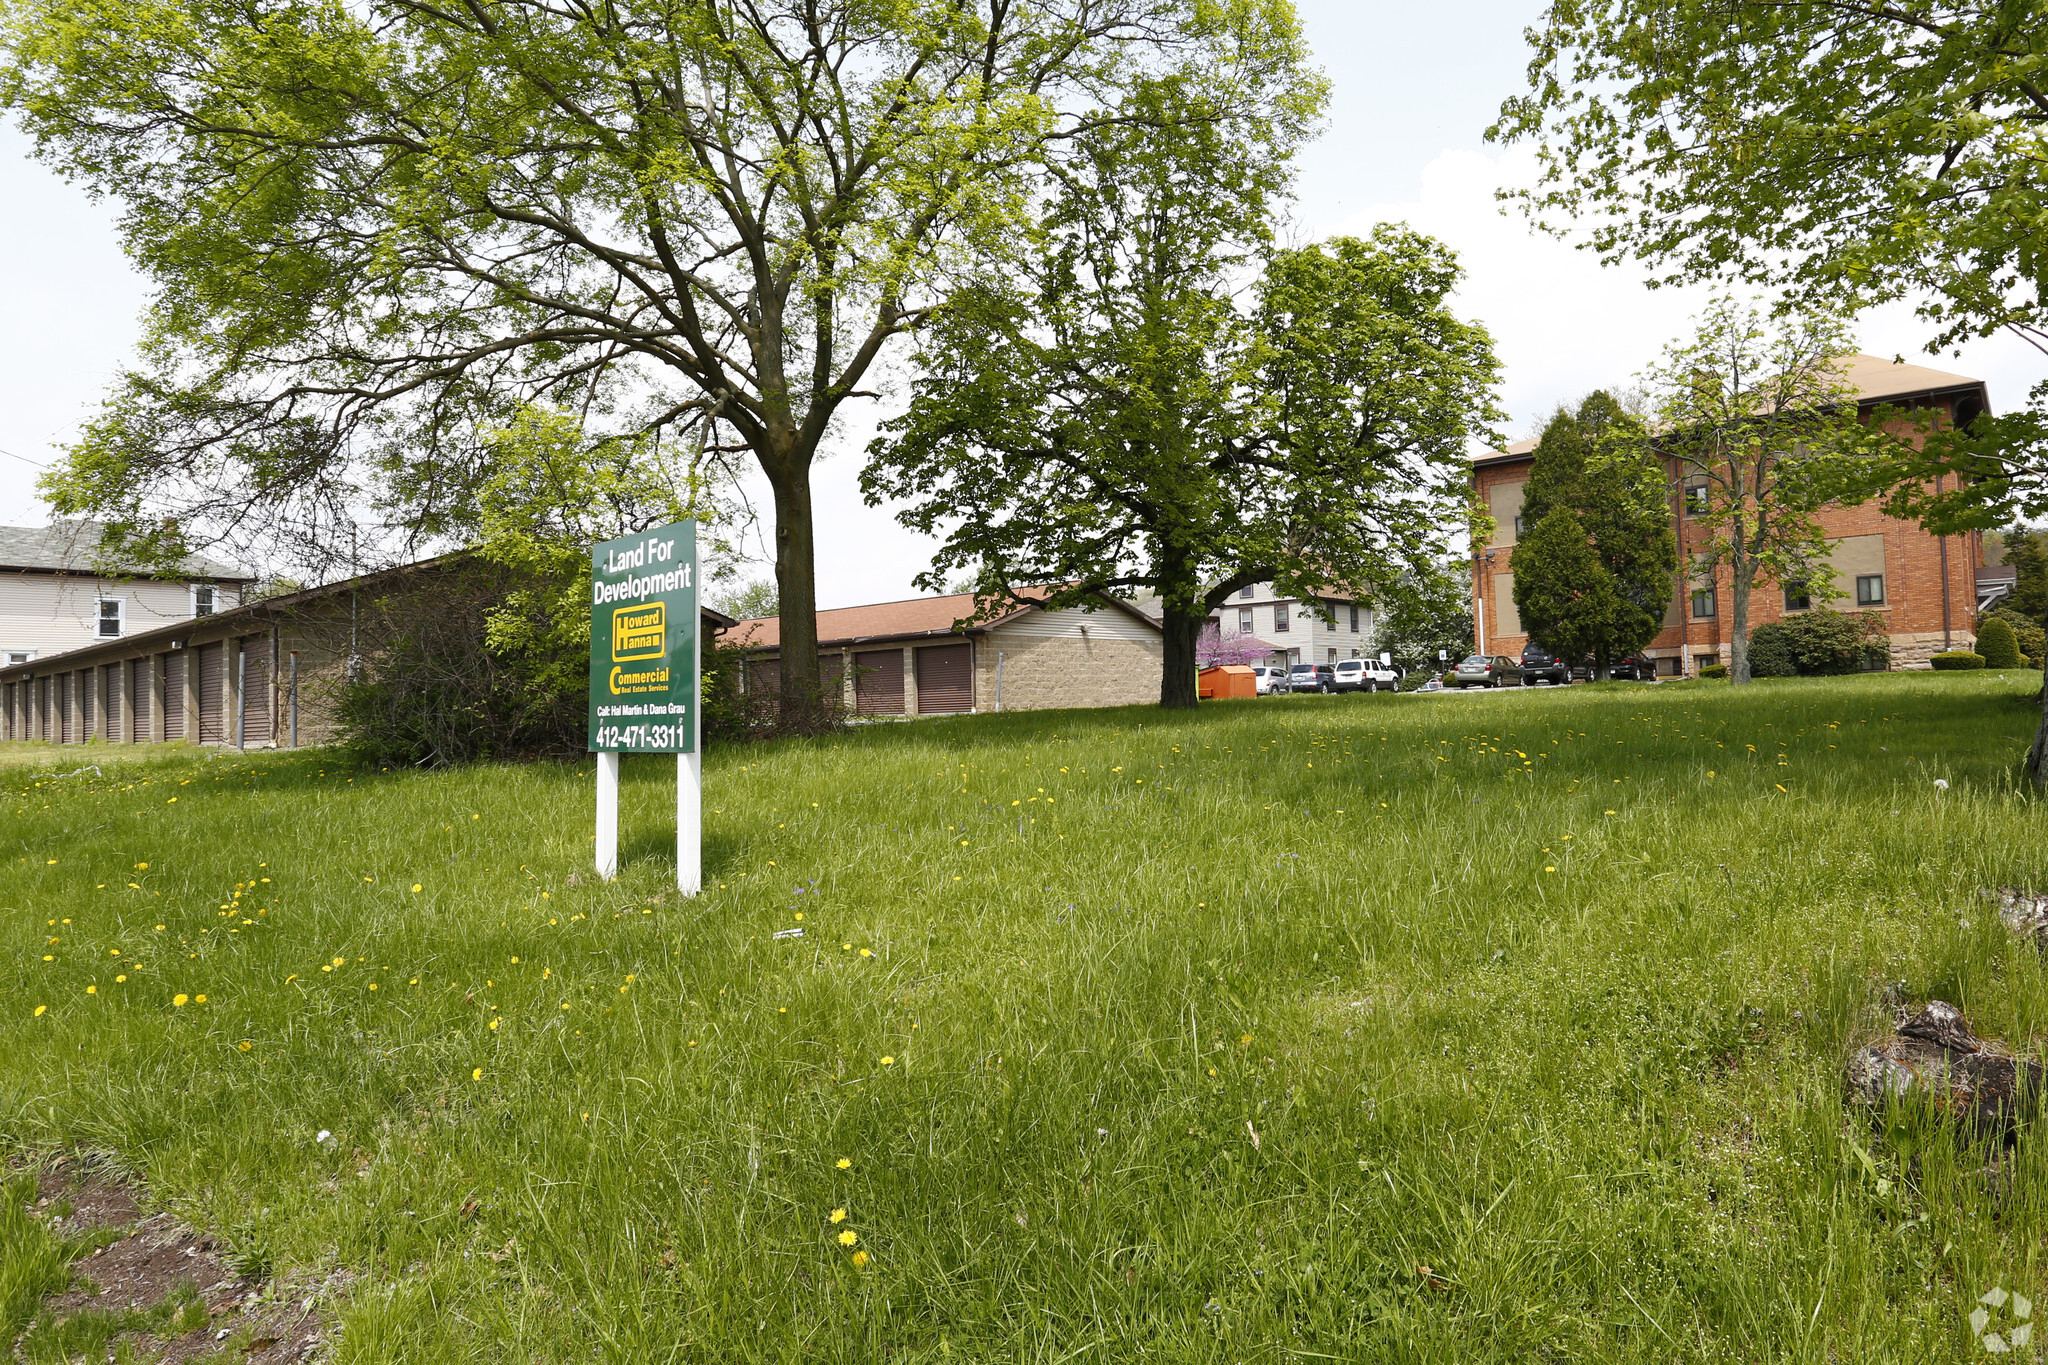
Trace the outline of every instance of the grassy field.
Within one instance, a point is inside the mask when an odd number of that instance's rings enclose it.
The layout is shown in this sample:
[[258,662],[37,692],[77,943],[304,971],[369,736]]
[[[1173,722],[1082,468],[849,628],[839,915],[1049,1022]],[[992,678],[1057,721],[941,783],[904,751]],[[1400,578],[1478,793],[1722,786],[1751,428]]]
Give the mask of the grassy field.
[[622,877],[593,883],[589,765],[409,773],[348,770],[333,756],[11,750],[0,762],[0,1142],[17,1162],[62,1149],[102,1152],[251,1264],[360,1274],[340,1308],[339,1361],[1964,1361],[1980,1354],[1964,1317],[1987,1288],[2044,1291],[2048,1155],[2024,1139],[1996,1173],[1939,1126],[1876,1128],[1841,1099],[1844,1053],[1883,1019],[1883,991],[1961,1003],[1983,1033],[2023,1047],[2048,1030],[2048,971],[2002,932],[1980,888],[2048,884],[2044,812],[2010,777],[2036,716],[2021,677],[1912,674],[1758,684],[1605,685],[1502,695],[1261,699],[1170,718],[1149,710],[970,717],[708,755],[706,895],[672,894],[672,762],[628,759]]

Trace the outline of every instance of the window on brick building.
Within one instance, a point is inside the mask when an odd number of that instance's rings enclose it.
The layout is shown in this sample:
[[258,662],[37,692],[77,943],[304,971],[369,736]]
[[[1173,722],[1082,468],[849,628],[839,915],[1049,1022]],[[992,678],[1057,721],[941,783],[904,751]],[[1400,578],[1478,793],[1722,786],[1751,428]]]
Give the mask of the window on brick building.
[[1691,596],[1691,614],[1695,619],[1711,619],[1717,615],[1717,599],[1715,587],[1710,586],[1695,589]]
[[1856,601],[1859,606],[1872,606],[1885,604],[1885,596],[1884,575],[1880,574],[1859,575],[1856,580]]
[[1276,633],[1288,632],[1290,628],[1288,604],[1284,603],[1279,603],[1274,605],[1274,624],[1273,628]]
[[1710,488],[1706,482],[1688,484],[1684,490],[1684,505],[1687,516],[1702,516],[1708,512],[1710,504]]
[[1804,611],[1811,608],[1811,600],[1808,586],[1803,583],[1789,583],[1784,586],[1784,610],[1789,611]]

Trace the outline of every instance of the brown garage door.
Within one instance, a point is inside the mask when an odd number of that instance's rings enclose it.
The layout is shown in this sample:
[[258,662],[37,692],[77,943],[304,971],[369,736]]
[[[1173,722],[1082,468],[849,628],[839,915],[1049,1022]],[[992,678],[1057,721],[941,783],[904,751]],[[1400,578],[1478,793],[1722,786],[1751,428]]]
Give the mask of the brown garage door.
[[121,721],[123,710],[122,697],[118,664],[107,664],[101,668],[101,690],[105,700],[104,715],[104,734],[109,741],[124,740],[128,737],[122,731]]
[[152,688],[150,682],[153,660],[139,659],[132,662],[130,670],[130,701],[134,741],[146,742],[152,734]]
[[79,706],[79,720],[76,737],[81,743],[89,739],[94,735],[98,710],[96,692],[98,678],[96,669],[88,668],[79,671],[75,674]]
[[202,744],[217,744],[223,742],[224,702],[223,645],[216,643],[202,646],[197,650],[199,720],[197,741]]
[[918,711],[925,714],[971,712],[973,703],[971,642],[922,648],[916,651]]
[[265,639],[256,637],[246,641],[244,655],[242,743],[247,747],[270,743],[272,735],[271,703],[272,691]]
[[162,689],[165,738],[170,741],[183,741],[186,737],[185,717],[186,713],[187,668],[191,657],[189,653],[180,652],[158,656],[156,662],[162,673]]
[[897,649],[857,653],[854,657],[856,676],[856,710],[861,714],[900,714],[904,711],[903,666],[902,651]]

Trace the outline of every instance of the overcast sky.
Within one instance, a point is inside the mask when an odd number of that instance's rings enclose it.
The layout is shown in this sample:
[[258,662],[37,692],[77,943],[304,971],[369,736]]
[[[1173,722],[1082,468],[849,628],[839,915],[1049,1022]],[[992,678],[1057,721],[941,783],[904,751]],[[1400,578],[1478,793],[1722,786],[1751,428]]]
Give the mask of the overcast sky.
[[[1324,134],[1302,157],[1294,237],[1307,241],[1367,229],[1377,221],[1404,221],[1454,247],[1468,273],[1457,306],[1490,328],[1504,366],[1503,398],[1515,434],[1530,434],[1558,403],[1633,376],[1685,329],[1702,296],[1644,288],[1638,271],[1600,268],[1590,257],[1500,214],[1494,189],[1527,180],[1532,165],[1526,150],[1492,148],[1482,138],[1503,97],[1521,88],[1525,56],[1520,34],[1541,5],[1492,0],[1422,6],[1366,5],[1350,0],[1298,0],[1318,62],[1332,80],[1333,98]],[[49,511],[35,496],[34,478],[74,433],[133,346],[145,290],[117,248],[110,211],[39,167],[14,129],[0,130],[0,259],[0,525],[43,524]],[[914,595],[910,580],[930,563],[931,544],[897,526],[887,510],[863,507],[855,482],[872,418],[851,419],[817,472],[819,603],[839,607]],[[2045,370],[2038,353],[2005,338],[1974,344],[1960,357],[1923,354],[1928,329],[1903,307],[1860,319],[1861,348],[1987,379],[1997,408],[2017,404]]]

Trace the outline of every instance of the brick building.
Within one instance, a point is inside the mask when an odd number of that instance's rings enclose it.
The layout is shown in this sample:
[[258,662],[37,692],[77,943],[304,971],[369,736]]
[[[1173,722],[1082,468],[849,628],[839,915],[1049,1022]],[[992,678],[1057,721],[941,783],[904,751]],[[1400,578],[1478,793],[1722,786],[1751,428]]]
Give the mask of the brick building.
[[[1074,607],[1049,611],[1026,605],[989,620],[962,625],[976,614],[974,594],[959,594],[821,611],[816,615],[822,667],[826,688],[841,687],[847,705],[862,715],[920,715],[1157,703],[1163,668],[1163,636],[1159,625],[1129,603],[1104,596],[1094,608]],[[724,642],[751,649],[744,678],[749,690],[779,683],[779,618],[741,620],[725,633]]]
[[[1887,517],[1873,504],[1827,508],[1817,517],[1831,544],[1831,564],[1842,598],[1817,603],[1843,611],[1879,611],[1888,625],[1894,667],[1926,668],[1928,656],[1940,650],[1973,646],[1977,611],[2010,586],[2012,569],[1986,566],[1981,534],[1933,537],[1915,523]],[[1517,655],[1528,642],[1513,601],[1513,553],[1536,440],[1531,438],[1474,459],[1474,490],[1498,523],[1494,541],[1474,554],[1472,588],[1478,651]],[[1711,579],[1680,573],[1660,632],[1646,649],[1663,676],[1695,675],[1703,665],[1727,662],[1732,607],[1725,568]],[[1934,412],[1944,424],[1965,424],[1989,409],[1985,384],[1976,379],[1858,354],[1843,362],[1865,420],[1882,404]],[[1810,600],[1761,578],[1751,593],[1750,628],[1805,610]],[[1704,540],[1704,531],[1685,516],[1683,474],[1676,459],[1666,461],[1683,567]]]

